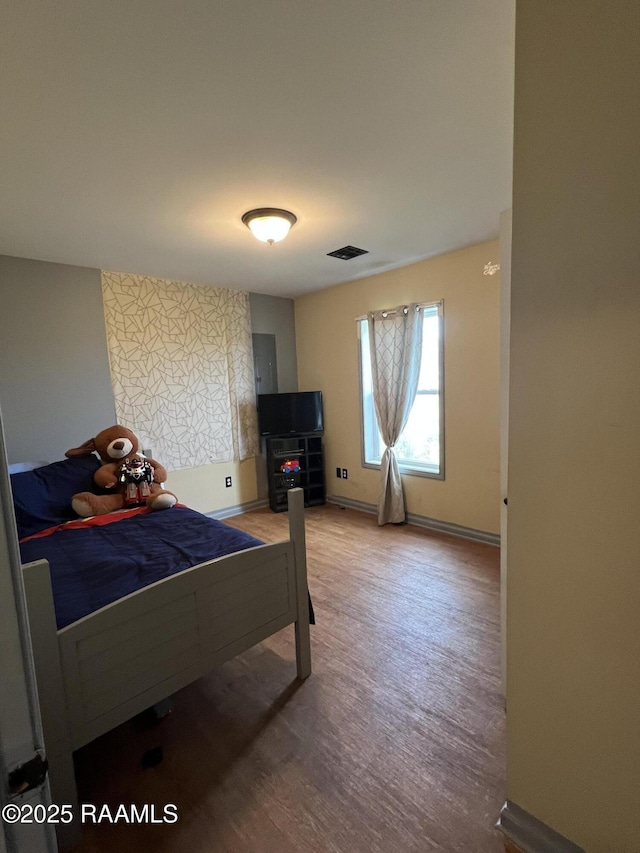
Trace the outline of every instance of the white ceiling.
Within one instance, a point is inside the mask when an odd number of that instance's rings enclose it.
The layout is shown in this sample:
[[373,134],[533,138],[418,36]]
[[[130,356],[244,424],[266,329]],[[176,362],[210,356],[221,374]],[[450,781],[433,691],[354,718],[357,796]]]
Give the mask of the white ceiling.
[[[511,205],[514,0],[70,0],[5,0],[0,31],[0,253],[179,279],[290,297],[498,236],[498,213]],[[299,217],[286,241],[270,247],[257,241],[240,221],[245,210],[262,206],[285,207]],[[347,262],[326,254],[349,244],[370,252]]]

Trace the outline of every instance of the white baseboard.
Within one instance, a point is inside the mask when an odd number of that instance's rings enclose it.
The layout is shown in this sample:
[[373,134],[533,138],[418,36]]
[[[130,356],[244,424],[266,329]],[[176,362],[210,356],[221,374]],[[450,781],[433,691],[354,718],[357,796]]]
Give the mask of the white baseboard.
[[[481,542],[495,546],[500,546],[500,538],[499,534],[482,531],[449,522],[446,522],[412,513],[407,513],[407,522],[413,525],[427,529],[440,532],[469,540]],[[333,495],[327,496],[327,502],[372,514],[377,515],[378,511],[377,506],[357,500]]]
[[578,846],[539,820],[511,801],[506,801],[502,809],[497,825],[504,835],[525,853],[585,853],[584,849]]
[[205,513],[208,517],[220,520],[245,513],[268,506],[268,500],[264,499],[259,499],[257,500],[237,505],[227,507],[211,512]]

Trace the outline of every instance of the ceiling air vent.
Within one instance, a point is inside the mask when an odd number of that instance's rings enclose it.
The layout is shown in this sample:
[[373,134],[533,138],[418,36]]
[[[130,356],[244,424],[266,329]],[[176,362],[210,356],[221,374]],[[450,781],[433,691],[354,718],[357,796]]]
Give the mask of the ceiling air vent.
[[349,260],[361,255],[368,253],[368,250],[361,249],[353,246],[346,246],[342,248],[326,254],[330,256],[345,260]]

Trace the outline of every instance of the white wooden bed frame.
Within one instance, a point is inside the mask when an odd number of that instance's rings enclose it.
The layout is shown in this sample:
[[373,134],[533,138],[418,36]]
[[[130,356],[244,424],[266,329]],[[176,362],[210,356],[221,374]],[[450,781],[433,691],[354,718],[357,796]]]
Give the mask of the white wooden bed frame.
[[[74,816],[79,814],[72,753],[95,738],[203,676],[207,672],[294,622],[298,678],[303,679],[311,674],[308,590],[306,564],[303,491],[298,488],[288,491],[290,540],[275,544],[265,545],[211,560],[145,587],[57,631],[48,564],[45,559],[22,566],[53,803],[73,805]],[[72,825],[59,825],[58,840],[62,848],[73,846],[80,839],[80,824],[76,819]]]

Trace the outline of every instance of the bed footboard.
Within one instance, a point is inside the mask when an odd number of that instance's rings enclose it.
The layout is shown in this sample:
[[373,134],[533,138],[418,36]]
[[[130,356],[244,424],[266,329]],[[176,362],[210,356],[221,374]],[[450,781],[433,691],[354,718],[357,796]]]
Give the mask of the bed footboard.
[[[71,752],[204,675],[212,668],[232,658],[291,623],[295,624],[297,676],[305,679],[311,672],[308,595],[302,489],[289,491],[289,541],[256,547],[204,563],[151,585],[57,631],[48,566],[45,560],[23,566],[38,687],[54,802],[77,804]],[[66,846],[78,839],[72,825],[70,837],[58,839]]]

